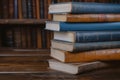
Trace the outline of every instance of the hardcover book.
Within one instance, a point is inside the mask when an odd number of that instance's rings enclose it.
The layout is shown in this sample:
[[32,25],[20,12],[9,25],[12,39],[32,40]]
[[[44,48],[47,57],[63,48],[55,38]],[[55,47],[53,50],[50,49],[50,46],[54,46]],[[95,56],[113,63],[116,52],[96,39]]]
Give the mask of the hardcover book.
[[72,74],[77,74],[85,72],[88,72],[93,70],[105,68],[105,67],[109,66],[109,65],[103,62],[98,61],[94,62],[88,62],[74,63],[63,63],[53,59],[49,59],[51,60],[48,60],[49,66],[49,68],[55,70],[67,73]]
[[54,33],[54,39],[57,40],[65,41],[70,42],[74,42],[78,43],[83,42],[99,42],[114,41],[120,41],[120,31],[97,31],[99,32],[95,31],[66,31],[62,32],[56,31]]
[[84,62],[99,61],[115,61],[120,60],[120,49],[119,48],[117,49],[110,49],[98,50],[90,51],[80,52],[72,53],[67,51],[55,49],[53,48],[51,48],[51,55],[50,53],[51,57],[54,57],[52,58],[56,59],[62,62],[68,62],[66,63],[70,62],[68,63],[72,62],[73,63]]
[[77,23],[63,22],[49,21],[47,21],[46,24],[46,29],[54,31],[119,31],[120,29],[120,22],[114,22],[110,23],[112,22],[104,23]]
[[52,48],[63,50],[71,52],[78,52],[87,51],[98,50],[107,49],[120,48],[120,41],[115,41],[101,42],[95,42],[81,43],[75,43],[63,41],[56,40],[52,40],[51,45]]
[[120,5],[118,4],[113,3],[115,4],[112,3],[102,3],[88,2],[67,2],[65,3],[66,2],[62,3],[51,4],[49,8],[49,13],[53,14],[58,13],[71,13],[75,14],[84,13],[90,13],[88,14],[93,13],[98,13],[96,14],[100,13],[101,14],[102,13],[106,14],[107,13],[111,14],[112,13],[117,14],[115,13],[120,13]]
[[120,22],[120,14],[53,14],[53,21],[57,21],[68,22]]

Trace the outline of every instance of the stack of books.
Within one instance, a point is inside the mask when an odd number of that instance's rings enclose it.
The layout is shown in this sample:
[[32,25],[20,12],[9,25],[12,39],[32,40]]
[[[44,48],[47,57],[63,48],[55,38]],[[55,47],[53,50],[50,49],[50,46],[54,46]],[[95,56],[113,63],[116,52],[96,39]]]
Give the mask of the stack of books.
[[55,59],[49,60],[49,67],[52,69],[56,70],[73,74],[76,74],[84,72],[102,68],[112,65],[102,61],[120,60],[120,6],[119,4],[105,3],[85,2],[67,2],[65,3],[61,3],[51,4],[49,7],[49,13],[52,14],[53,14],[53,21],[47,21],[46,24],[46,29],[54,31],[54,38],[51,42],[51,56]]

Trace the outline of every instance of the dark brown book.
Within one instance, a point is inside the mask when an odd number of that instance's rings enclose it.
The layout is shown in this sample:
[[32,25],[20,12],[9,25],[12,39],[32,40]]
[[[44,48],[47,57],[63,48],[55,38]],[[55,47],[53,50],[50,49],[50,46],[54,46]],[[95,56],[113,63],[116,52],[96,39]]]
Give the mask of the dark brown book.
[[48,0],[44,0],[44,18],[47,19],[48,17]]
[[37,36],[36,27],[33,27],[32,25],[31,31],[32,29],[31,34],[31,40],[32,48],[37,48]]
[[[52,15],[50,14],[48,14],[48,19],[51,20],[52,20]],[[48,0],[48,8],[49,6],[52,2],[51,0]]]
[[39,10],[40,4],[40,0],[36,0],[36,13],[37,19],[40,19],[40,8]]
[[50,31],[46,31],[47,39],[47,48],[49,49],[51,45],[51,32]]
[[25,18],[27,18],[27,12],[28,14],[27,9],[27,0],[22,0],[22,12],[23,18],[27,19]]
[[37,48],[41,49],[42,47],[42,32],[40,27],[37,27],[37,31],[36,29],[37,33]]
[[27,42],[26,40],[27,44],[27,48],[32,48],[32,27],[30,26],[25,26],[27,27],[26,32]]
[[57,21],[70,22],[119,22],[120,20],[120,14],[54,14],[53,17],[53,21]]
[[9,18],[12,19],[14,18],[14,0],[9,0]]
[[5,26],[3,27],[5,27],[2,32],[3,32],[2,36],[3,40],[2,38],[2,43],[4,47],[9,47],[13,48],[14,46],[14,41],[13,30],[12,26],[11,28],[9,28]]
[[14,40],[15,48],[22,48],[21,43],[22,42],[21,39],[21,27],[19,26],[15,27],[14,28]]
[[47,48],[47,39],[46,30],[42,29],[42,47],[43,49]]
[[45,0],[40,0],[40,9],[39,7],[40,11],[40,19],[44,19],[45,17],[45,5],[44,7],[45,3],[44,5]]
[[22,12],[23,14],[22,9],[22,0],[18,0],[18,13],[19,19],[23,19],[23,15]]
[[36,0],[32,0],[32,4],[33,14],[33,18],[36,19],[37,19],[36,10]]
[[26,33],[27,27],[26,26],[22,26],[21,29],[21,42],[22,48],[27,48],[27,31]]
[[9,17],[9,8],[8,4],[9,6],[8,0],[2,0],[2,7],[3,15],[3,19],[8,19]]

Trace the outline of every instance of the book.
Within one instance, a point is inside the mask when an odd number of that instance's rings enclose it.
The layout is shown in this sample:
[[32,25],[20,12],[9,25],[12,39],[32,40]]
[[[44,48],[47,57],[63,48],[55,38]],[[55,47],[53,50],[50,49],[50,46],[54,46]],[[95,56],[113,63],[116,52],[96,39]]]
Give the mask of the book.
[[18,0],[18,13],[19,19],[23,19],[22,8],[22,0]]
[[80,43],[75,43],[63,41],[56,40],[52,40],[51,43],[51,47],[57,49],[63,50],[71,52],[78,52],[87,51],[98,50],[107,49],[120,48],[120,41],[115,41],[101,42],[94,42]]
[[37,16],[36,9],[37,11],[36,6],[36,0],[32,0],[32,4],[33,8],[32,6],[33,12],[33,18],[36,19],[37,19]]
[[9,17],[9,4],[7,0],[2,0],[1,3],[2,3],[1,8],[2,6],[2,12],[3,14],[2,13],[3,19],[8,19]]
[[49,13],[53,14],[58,13],[71,13],[75,14],[84,13],[90,13],[88,14],[94,13],[101,14],[102,13],[107,14],[107,13],[111,14],[112,13],[117,14],[115,13],[120,13],[120,9],[119,11],[120,7],[120,5],[119,4],[111,3],[102,3],[88,2],[65,2],[67,3],[63,2],[65,3],[61,3],[51,4],[49,7]]
[[14,18],[17,19],[18,19],[18,0],[14,0]]
[[33,8],[32,10],[33,5],[32,2],[33,4],[32,0],[27,0],[27,13],[28,11],[27,18],[31,19],[32,17],[33,19]]
[[45,9],[43,8],[45,8],[44,4],[45,0],[40,0],[40,9],[39,7],[40,11],[40,19],[44,19],[45,17]]
[[14,17],[13,13],[14,15],[14,0],[10,0],[8,1],[9,3],[8,7],[9,5],[9,17],[10,19],[14,18],[13,15]]
[[27,17],[28,12],[27,9],[28,5],[27,7],[27,0],[22,0],[22,13],[23,19],[26,19]]
[[109,66],[109,65],[103,62],[98,61],[94,62],[88,62],[74,63],[63,63],[58,61],[54,59],[50,59],[49,61],[48,59],[49,67],[49,68],[55,70],[67,73],[72,74],[79,74],[84,72],[88,72],[93,70],[100,69],[104,68]]
[[118,14],[53,14],[53,21],[57,21],[68,22],[120,22],[120,15]]
[[119,48],[115,49],[109,49],[99,50],[89,51],[79,52],[73,53],[66,51],[57,49],[51,48],[51,52],[50,56],[54,58],[55,59],[56,59],[62,62],[70,63],[73,62],[71,63],[85,62],[100,61],[116,61],[120,60],[120,49]]
[[75,23],[63,22],[51,21],[47,21],[46,24],[46,28],[47,30],[58,31],[119,31],[120,29],[120,22],[116,22],[110,23],[112,22],[104,23]]
[[62,32],[56,31],[54,33],[54,39],[57,40],[65,41],[70,42],[82,43],[87,42],[98,42],[113,41],[120,41],[120,31],[97,31],[99,32],[95,31],[66,31]]

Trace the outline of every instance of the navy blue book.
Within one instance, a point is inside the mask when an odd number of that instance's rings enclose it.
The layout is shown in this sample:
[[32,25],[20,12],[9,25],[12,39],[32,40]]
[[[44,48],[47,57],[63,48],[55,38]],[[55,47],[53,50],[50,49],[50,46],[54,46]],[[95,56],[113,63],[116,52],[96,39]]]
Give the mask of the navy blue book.
[[64,3],[61,3],[51,4],[49,8],[49,13],[53,14],[56,13],[90,13],[88,14],[93,13],[99,13],[97,14],[102,13],[110,13],[108,14],[112,13],[116,13],[114,14],[119,13],[120,13],[120,4],[114,3],[102,3],[88,2],[68,2]]
[[32,0],[28,0],[27,4],[27,8],[28,14],[27,15],[29,19],[33,18],[33,14],[32,5]]
[[18,0],[14,0],[14,18],[17,19],[18,19]]
[[55,31],[54,34],[54,39],[57,40],[65,41],[70,42],[80,43],[93,42],[99,42],[114,41],[120,41],[120,31],[67,31],[63,32]]
[[102,23],[76,23],[62,22],[48,21],[46,23],[46,29],[56,31],[120,31],[120,22],[116,22]]

